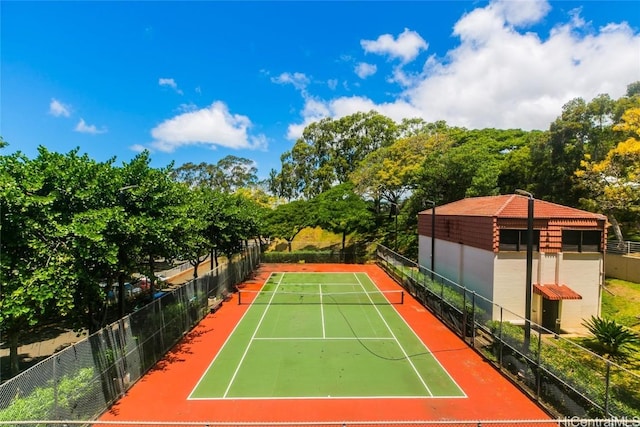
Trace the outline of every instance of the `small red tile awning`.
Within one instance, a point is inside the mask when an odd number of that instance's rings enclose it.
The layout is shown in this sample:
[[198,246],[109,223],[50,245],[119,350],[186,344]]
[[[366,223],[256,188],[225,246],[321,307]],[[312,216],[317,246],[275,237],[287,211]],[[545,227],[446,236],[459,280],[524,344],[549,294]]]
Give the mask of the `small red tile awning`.
[[571,300],[582,299],[582,296],[577,293],[567,286],[566,285],[546,284],[534,284],[534,293],[541,295],[544,298],[550,300]]

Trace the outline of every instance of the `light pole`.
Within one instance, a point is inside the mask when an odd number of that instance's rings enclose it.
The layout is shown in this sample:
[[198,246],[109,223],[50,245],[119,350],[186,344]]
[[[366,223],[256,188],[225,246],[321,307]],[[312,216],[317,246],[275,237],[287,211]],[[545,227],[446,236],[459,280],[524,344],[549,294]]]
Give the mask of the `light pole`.
[[525,305],[525,325],[524,350],[528,353],[529,348],[531,329],[531,310],[532,288],[532,273],[533,251],[533,233],[534,211],[534,196],[529,192],[522,190],[516,189],[515,193],[529,197],[528,198],[527,225],[527,244],[526,267],[526,282]]
[[435,272],[435,225],[436,207],[436,203],[430,199],[425,202],[430,204],[432,208],[431,221],[431,276],[433,281],[433,276]]
[[397,203],[391,202],[390,203],[394,209],[395,223],[394,244],[394,251],[397,252],[398,248],[398,211],[399,207]]

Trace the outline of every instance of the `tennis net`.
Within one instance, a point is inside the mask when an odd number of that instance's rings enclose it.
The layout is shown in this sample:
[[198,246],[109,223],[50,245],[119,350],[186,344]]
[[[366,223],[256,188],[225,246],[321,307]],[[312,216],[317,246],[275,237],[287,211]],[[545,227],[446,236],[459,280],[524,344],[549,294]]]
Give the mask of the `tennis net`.
[[238,304],[313,304],[336,305],[379,305],[400,304],[404,304],[404,291],[400,290],[384,291],[331,292],[329,293],[307,292],[274,291],[239,290],[238,295]]

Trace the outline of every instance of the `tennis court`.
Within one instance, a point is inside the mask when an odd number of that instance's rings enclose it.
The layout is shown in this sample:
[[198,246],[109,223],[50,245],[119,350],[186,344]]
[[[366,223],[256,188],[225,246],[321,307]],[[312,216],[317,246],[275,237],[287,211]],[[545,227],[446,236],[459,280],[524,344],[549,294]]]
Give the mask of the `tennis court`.
[[[401,288],[378,265],[334,264],[263,264],[220,309],[206,317],[148,373],[99,419],[113,421],[297,422],[330,422],[488,419],[549,419],[548,415],[407,293],[399,304]],[[295,278],[299,273],[313,273],[313,280]],[[366,380],[367,388],[356,385]],[[422,384],[420,377],[429,388],[431,395]],[[418,372],[407,363],[410,359]]]
[[380,291],[366,273],[341,273],[279,272],[271,275],[260,291],[239,291],[239,304],[248,304],[249,308],[197,384],[188,399],[329,398],[402,398],[465,397],[464,393],[397,311],[396,306],[405,302],[402,290]]

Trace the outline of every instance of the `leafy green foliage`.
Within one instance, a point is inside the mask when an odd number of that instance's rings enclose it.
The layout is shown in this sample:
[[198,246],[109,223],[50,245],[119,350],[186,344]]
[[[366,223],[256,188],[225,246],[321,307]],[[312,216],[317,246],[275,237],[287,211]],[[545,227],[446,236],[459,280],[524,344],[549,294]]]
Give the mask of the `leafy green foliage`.
[[16,396],[6,408],[0,410],[0,421],[46,420],[55,419],[59,414],[70,413],[78,401],[91,399],[99,389],[99,381],[96,381],[95,373],[93,368],[82,368],[75,375],[62,377],[56,386],[50,385],[37,388],[27,396]]
[[172,176],[178,181],[186,184],[190,187],[207,187],[216,190],[226,192],[234,192],[242,188],[254,186],[257,182],[257,168],[252,160],[231,155],[228,155],[218,161],[215,165],[203,162],[196,165],[190,162],[183,165],[177,168],[172,171]]
[[285,239],[288,243],[289,251],[291,251],[291,243],[296,236],[306,227],[311,225],[311,219],[309,210],[310,206],[308,201],[298,200],[289,203],[278,205],[275,209],[271,210],[266,214],[265,221],[265,233],[270,237]]
[[353,191],[353,184],[349,183],[338,185],[314,198],[311,202],[311,216],[313,220],[313,224],[321,227],[329,231],[342,235],[342,248],[344,251],[346,238],[350,233],[366,231],[370,227],[373,222],[373,214],[369,204]]
[[625,346],[633,344],[640,344],[640,337],[629,329],[612,320],[591,316],[591,318],[584,321],[583,325],[593,334],[605,353],[612,356],[620,355]]
[[268,180],[269,191],[288,200],[302,196],[309,199],[329,190],[333,185],[349,182],[349,176],[368,154],[378,149],[392,144],[397,134],[397,126],[392,120],[374,111],[366,113],[357,113],[337,119],[325,118],[306,127],[301,138],[297,140],[292,149],[281,156],[282,168],[280,173],[272,171]]

